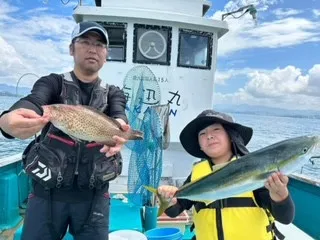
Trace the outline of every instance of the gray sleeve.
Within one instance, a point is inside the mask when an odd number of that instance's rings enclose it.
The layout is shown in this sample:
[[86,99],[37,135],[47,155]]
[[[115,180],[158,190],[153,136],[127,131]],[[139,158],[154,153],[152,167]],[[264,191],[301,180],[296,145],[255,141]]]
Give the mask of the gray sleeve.
[[268,209],[276,220],[283,224],[289,224],[293,221],[295,214],[295,206],[290,194],[288,196],[284,201],[278,202],[273,201],[270,197],[269,192],[265,187],[258,189],[253,192],[256,200],[258,204],[260,207]]
[[273,202],[275,201],[271,200],[271,212],[275,219],[281,223],[285,224],[289,224],[293,221],[295,214],[295,206],[293,201],[290,195],[286,198],[286,199],[280,202]]

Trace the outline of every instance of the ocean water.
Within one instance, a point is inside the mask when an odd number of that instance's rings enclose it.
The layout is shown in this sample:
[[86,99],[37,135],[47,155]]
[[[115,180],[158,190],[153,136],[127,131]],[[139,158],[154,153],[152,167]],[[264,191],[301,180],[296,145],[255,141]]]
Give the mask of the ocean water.
[[[285,139],[305,135],[320,135],[320,119],[286,117],[254,115],[250,114],[230,113],[235,119],[238,122],[245,125],[250,126],[254,129],[254,134],[248,146],[249,151],[253,151]],[[12,140],[4,138],[0,133],[0,159],[4,157],[19,153],[23,151],[27,145],[32,139],[24,140]],[[308,163],[300,170],[298,172],[311,178],[316,180],[320,180],[320,159],[315,159],[314,164]],[[19,99],[11,97],[0,96],[0,113],[8,108]]]

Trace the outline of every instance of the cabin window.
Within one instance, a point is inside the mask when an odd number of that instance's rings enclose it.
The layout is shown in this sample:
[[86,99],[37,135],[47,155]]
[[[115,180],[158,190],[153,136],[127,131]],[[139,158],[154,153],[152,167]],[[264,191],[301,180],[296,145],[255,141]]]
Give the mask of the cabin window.
[[171,47],[171,36],[172,28],[163,26],[154,26],[148,25],[134,24],[134,35],[133,58],[133,62],[136,63],[151,64],[170,65],[170,61],[171,55],[170,57]]
[[211,69],[212,49],[213,34],[212,33],[181,29],[179,31],[179,39],[178,65],[180,67],[194,68],[205,69]]
[[104,26],[108,33],[109,41],[109,45],[108,52],[107,61],[111,61],[126,62],[126,56],[127,36],[127,24],[123,23],[119,23],[101,22],[99,23]]

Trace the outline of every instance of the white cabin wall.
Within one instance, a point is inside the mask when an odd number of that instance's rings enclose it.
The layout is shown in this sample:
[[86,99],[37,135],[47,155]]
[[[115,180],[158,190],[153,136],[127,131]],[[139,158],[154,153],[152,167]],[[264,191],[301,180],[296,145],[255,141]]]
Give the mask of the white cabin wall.
[[[150,1],[140,0],[131,0],[126,2],[125,8],[129,10],[139,8],[137,9],[153,10],[161,12],[172,12],[181,14],[192,15],[202,17],[203,5],[204,1],[200,0],[154,0]],[[116,0],[102,0],[102,7],[113,8],[123,8],[123,2]]]
[[[180,97],[178,106],[177,97],[174,98],[170,107],[176,114],[170,114],[170,145],[168,149],[164,150],[163,157],[162,183],[175,183],[175,179],[181,179],[180,183],[191,173],[192,164],[196,159],[185,152],[179,141],[179,135],[184,126],[203,110],[213,106],[214,76],[216,68],[216,58],[218,39],[218,34],[213,27],[207,25],[202,26],[183,23],[165,22],[162,20],[149,19],[148,21],[138,18],[134,19],[118,16],[88,15],[83,17],[85,21],[120,22],[127,24],[126,62],[107,62],[101,70],[100,75],[104,83],[113,84],[122,88],[126,74],[135,66],[148,66],[157,78],[167,79],[169,81],[159,82],[161,97],[161,104],[165,104],[172,99],[174,93],[178,92]],[[143,24],[172,27],[171,50],[171,57],[170,66],[147,64],[141,64],[133,63],[133,50],[134,24]],[[213,32],[212,58],[210,70],[177,67],[177,59],[179,39],[179,28],[188,29],[193,29],[199,31]],[[120,176],[110,183],[110,192],[127,192],[128,169],[131,151],[125,148],[122,152],[123,160],[123,170]],[[163,14],[163,20],[167,14]]]
[[[214,73],[216,66],[217,34],[213,34],[212,61],[210,70],[198,69],[191,68],[177,67],[178,39],[178,29],[180,28],[173,26],[172,31],[171,60],[170,66],[147,64],[145,65],[154,73],[156,77],[169,80],[166,82],[159,82],[161,97],[161,104],[165,104],[174,97],[170,106],[175,115],[171,114],[170,118],[171,134],[171,141],[175,142],[179,141],[178,136],[184,126],[194,117],[203,109],[212,108],[213,99],[213,91]],[[127,32],[127,48],[126,55],[127,59],[126,63],[120,62],[107,62],[101,71],[100,75],[103,81],[112,84],[122,87],[124,79],[128,71],[135,66],[143,65],[145,64],[137,64],[132,62],[133,50],[133,23],[128,23]],[[173,93],[178,93],[175,97]],[[161,24],[165,26],[171,26],[169,25]],[[179,95],[180,97],[178,102]]]

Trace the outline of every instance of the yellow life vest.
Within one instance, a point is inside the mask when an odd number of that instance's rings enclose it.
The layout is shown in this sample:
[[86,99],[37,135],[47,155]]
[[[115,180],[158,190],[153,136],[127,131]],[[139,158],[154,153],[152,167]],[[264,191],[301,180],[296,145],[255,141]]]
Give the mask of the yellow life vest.
[[[194,205],[193,213],[193,219],[195,227],[196,240],[270,240],[274,239],[274,233],[272,229],[274,225],[274,219],[269,211],[258,206],[255,200],[253,192],[248,192],[231,198],[216,201],[207,206],[203,203],[200,202]],[[194,181],[212,172],[212,169],[207,159],[198,163],[193,166],[191,181]]]

